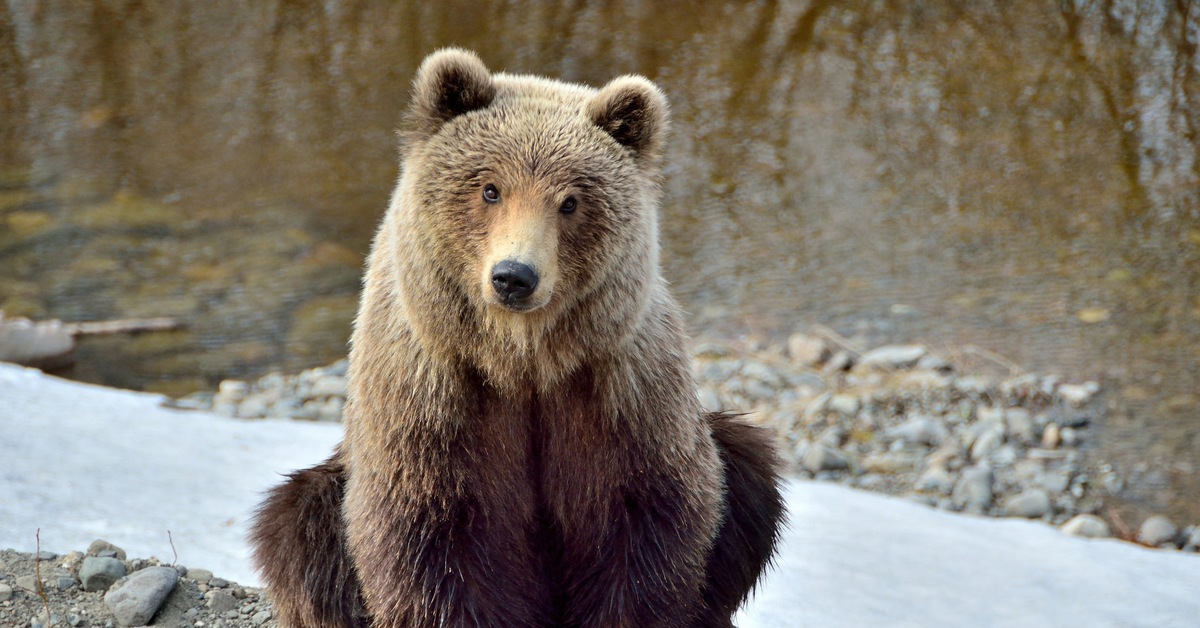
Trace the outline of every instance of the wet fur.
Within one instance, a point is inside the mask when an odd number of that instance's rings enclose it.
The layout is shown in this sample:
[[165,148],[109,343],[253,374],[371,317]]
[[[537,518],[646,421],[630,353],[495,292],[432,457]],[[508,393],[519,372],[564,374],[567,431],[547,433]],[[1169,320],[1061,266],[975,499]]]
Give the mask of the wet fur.
[[[668,119],[666,101],[654,85],[641,77],[620,77],[599,90],[533,77],[490,73],[474,54],[452,49],[431,55],[418,72],[404,136],[403,174],[373,246],[351,348],[345,443],[328,463],[294,475],[266,499],[254,527],[255,557],[286,626],[726,626],[769,560],[782,514],[770,434],[727,415],[705,415],[699,408],[680,314],[660,275],[657,242],[658,164]],[[552,267],[535,310],[515,313],[488,301],[487,263],[511,255],[528,255]],[[483,203],[479,191],[488,182],[505,192],[501,203]],[[579,198],[579,210],[567,217],[556,212],[567,194]],[[536,234],[536,248],[496,233]]]

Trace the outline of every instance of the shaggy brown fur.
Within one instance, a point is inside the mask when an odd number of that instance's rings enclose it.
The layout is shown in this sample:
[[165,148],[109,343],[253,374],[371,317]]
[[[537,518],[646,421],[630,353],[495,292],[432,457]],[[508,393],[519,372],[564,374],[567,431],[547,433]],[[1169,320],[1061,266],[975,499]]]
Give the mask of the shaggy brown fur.
[[[269,496],[254,527],[255,556],[286,625],[302,626],[367,625],[355,612],[361,604],[375,626],[725,626],[769,560],[782,515],[771,439],[756,427],[699,409],[679,314],[659,271],[657,235],[658,168],[668,109],[660,90],[642,77],[621,77],[599,90],[528,76],[491,74],[475,55],[459,49],[432,54],[418,71],[405,136],[402,176],[374,244],[352,342],[344,449],[321,467],[299,473]],[[515,298],[500,290],[498,263],[517,263],[534,273],[535,284]]]

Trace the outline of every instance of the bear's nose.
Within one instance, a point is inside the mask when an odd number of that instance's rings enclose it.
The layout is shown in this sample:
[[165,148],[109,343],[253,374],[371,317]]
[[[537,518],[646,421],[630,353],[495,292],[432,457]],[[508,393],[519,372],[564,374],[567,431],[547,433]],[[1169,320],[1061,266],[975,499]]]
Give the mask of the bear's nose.
[[506,305],[529,297],[537,287],[539,279],[533,268],[528,265],[511,260],[505,260],[496,264],[492,270],[492,285],[498,295]]

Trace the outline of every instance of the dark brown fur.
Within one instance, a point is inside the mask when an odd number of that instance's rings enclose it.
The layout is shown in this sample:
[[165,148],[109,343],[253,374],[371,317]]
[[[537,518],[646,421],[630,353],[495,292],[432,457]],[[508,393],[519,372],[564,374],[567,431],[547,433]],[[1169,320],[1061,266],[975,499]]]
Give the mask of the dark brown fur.
[[[767,433],[726,415],[705,416],[699,407],[680,315],[659,270],[657,237],[658,163],[668,120],[665,97],[641,77],[620,77],[599,90],[532,77],[493,74],[471,53],[452,50],[433,54],[418,71],[406,133],[403,174],[372,250],[351,349],[345,443],[324,466],[297,475],[269,496],[254,527],[255,555],[286,626],[363,625],[360,606],[375,626],[560,626],[645,627],[726,626],[769,560],[782,514],[773,449]],[[495,263],[515,260],[537,270],[541,280],[521,305],[501,302],[490,284]],[[559,212],[566,199],[578,202],[571,212]],[[501,190],[489,201],[482,190]]]

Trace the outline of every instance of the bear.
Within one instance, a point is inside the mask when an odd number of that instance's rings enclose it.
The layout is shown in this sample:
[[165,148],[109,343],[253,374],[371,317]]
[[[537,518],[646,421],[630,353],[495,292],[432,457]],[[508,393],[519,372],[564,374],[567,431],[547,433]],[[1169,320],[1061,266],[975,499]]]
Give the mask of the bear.
[[268,494],[251,528],[254,557],[283,626],[572,626],[641,627],[732,626],[732,616],[771,561],[784,514],[773,434],[733,414],[705,412],[699,404],[682,317],[660,270],[658,228],[662,152],[669,122],[668,103],[659,88],[642,76],[622,75],[598,89],[530,75],[492,73],[475,53],[451,47],[429,55],[417,71],[401,134],[401,175],[372,245],[350,346],[344,440],[325,463],[293,474]]

